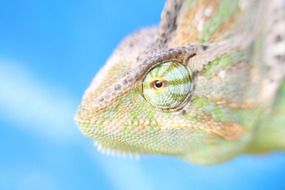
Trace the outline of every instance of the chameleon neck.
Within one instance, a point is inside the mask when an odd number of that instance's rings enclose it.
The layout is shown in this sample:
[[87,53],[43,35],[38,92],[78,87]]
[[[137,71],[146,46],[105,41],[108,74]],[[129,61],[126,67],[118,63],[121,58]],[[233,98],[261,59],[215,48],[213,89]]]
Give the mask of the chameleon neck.
[[253,153],[259,153],[276,150],[285,150],[285,116],[284,118],[285,112],[285,80],[284,80],[282,85],[280,88],[275,101],[272,107],[272,109],[267,112],[267,116],[263,118],[260,122],[258,127],[256,129],[255,137],[249,146],[248,151],[248,152]]

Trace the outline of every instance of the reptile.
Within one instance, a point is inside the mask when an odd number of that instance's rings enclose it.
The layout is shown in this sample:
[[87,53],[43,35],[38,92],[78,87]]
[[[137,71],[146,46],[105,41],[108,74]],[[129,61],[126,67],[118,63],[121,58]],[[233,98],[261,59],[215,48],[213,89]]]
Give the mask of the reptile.
[[259,154],[285,150],[285,35],[285,18],[283,1],[279,0],[167,0],[163,9],[160,22],[157,26],[143,28],[124,39],[114,52],[105,65],[95,77],[86,91],[76,114],[76,121],[82,133],[94,140],[99,149],[116,154],[154,154],[178,157],[195,164],[208,165],[222,163],[244,154]]

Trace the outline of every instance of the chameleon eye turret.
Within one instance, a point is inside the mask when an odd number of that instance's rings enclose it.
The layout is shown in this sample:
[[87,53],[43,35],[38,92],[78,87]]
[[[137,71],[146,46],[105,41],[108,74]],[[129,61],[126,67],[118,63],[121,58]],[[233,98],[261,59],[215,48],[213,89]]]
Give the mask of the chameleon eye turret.
[[151,68],[144,78],[142,86],[142,92],[145,99],[154,107],[163,110],[174,110],[181,108],[191,93],[192,84],[191,73],[185,66],[180,63],[176,61],[168,61],[155,66],[155,67]]

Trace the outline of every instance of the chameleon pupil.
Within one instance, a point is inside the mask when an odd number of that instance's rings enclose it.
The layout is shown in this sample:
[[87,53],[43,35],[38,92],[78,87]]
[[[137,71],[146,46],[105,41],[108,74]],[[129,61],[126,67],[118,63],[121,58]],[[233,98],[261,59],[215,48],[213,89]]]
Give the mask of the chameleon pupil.
[[159,80],[155,80],[157,81],[154,81],[154,87],[157,89],[159,89],[163,87],[163,82]]

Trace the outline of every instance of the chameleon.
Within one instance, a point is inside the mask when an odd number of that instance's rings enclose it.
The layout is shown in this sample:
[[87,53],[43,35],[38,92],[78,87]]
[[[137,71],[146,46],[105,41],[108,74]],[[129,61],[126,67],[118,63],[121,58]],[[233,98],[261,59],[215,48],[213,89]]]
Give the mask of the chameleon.
[[276,151],[285,151],[285,145],[285,18],[283,0],[167,0],[161,15],[160,23],[156,26],[143,28],[125,38],[110,57],[104,66],[95,77],[86,91],[76,114],[75,119],[82,133],[89,138],[93,139],[98,149],[116,154],[153,154],[177,157],[194,164],[209,165],[225,162],[244,154],[260,154]]

